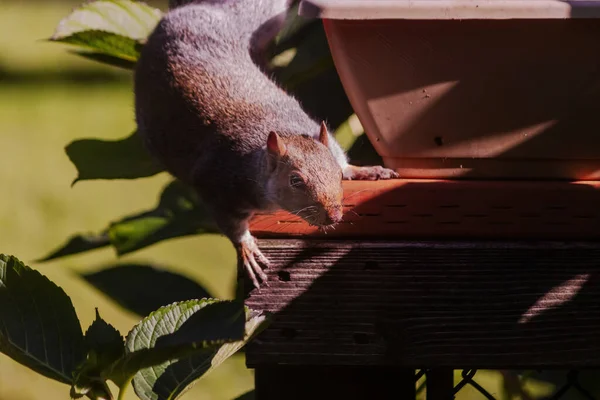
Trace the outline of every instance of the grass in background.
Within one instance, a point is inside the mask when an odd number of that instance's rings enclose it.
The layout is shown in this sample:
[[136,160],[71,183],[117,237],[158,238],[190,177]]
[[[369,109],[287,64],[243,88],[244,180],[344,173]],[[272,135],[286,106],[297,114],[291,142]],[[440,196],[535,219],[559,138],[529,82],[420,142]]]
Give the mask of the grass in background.
[[[202,284],[215,296],[231,297],[235,270],[235,257],[231,245],[222,237],[214,235],[167,241],[117,260],[111,248],[42,264],[32,262],[57,247],[73,233],[100,230],[113,220],[128,214],[154,207],[162,187],[170,180],[166,174],[136,181],[86,181],[69,186],[77,173],[64,152],[64,146],[74,139],[85,137],[115,139],[127,136],[135,126],[134,121],[130,74],[78,58],[67,53],[66,46],[39,41],[53,34],[54,26],[78,3],[2,1],[0,5],[0,180],[1,193],[0,200],[0,252],[13,254],[40,271],[63,288],[71,296],[83,326],[87,328],[94,315],[94,307],[98,307],[103,317],[112,323],[125,335],[140,318],[124,310],[80,278],[78,273],[93,271],[118,261],[150,262],[183,274]],[[68,397],[68,387],[39,376],[0,353],[0,400],[64,399]],[[236,356],[198,383],[187,396],[191,398],[230,400],[252,387],[252,373],[245,368],[243,356]],[[131,389],[126,399],[137,399]]]

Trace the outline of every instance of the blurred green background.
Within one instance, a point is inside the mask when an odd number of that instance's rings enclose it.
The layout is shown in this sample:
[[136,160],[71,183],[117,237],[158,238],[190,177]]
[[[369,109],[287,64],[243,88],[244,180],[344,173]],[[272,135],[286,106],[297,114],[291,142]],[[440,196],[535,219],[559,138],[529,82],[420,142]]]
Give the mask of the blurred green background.
[[[219,235],[208,235],[165,241],[117,260],[111,247],[42,264],[34,261],[53,250],[74,232],[99,232],[111,220],[153,207],[162,188],[171,179],[165,174],[135,181],[82,181],[70,187],[77,171],[64,153],[64,147],[73,140],[83,138],[119,139],[129,135],[134,128],[132,77],[130,73],[70,55],[63,45],[42,41],[52,34],[57,23],[81,1],[38,1],[0,0],[0,191],[0,252],[14,255],[40,271],[63,288],[72,299],[83,327],[88,327],[94,316],[94,308],[98,307],[102,317],[113,324],[125,335],[140,317],[122,308],[83,280],[79,274],[99,270],[118,262],[145,262],[166,268],[195,280],[217,297],[232,298],[233,291],[235,255],[229,242]],[[68,387],[40,376],[0,354],[0,400],[53,399],[68,399]],[[235,398],[253,388],[253,373],[245,368],[243,355],[236,355],[215,371],[199,381],[186,398],[227,400]],[[501,398],[501,381],[499,372],[482,371],[477,374],[477,381],[493,394]],[[533,382],[527,386],[539,395],[552,393],[552,385]],[[479,399],[481,395],[468,386],[460,392],[459,399]],[[165,11],[166,1],[148,2]],[[131,389],[125,398],[136,399]]]

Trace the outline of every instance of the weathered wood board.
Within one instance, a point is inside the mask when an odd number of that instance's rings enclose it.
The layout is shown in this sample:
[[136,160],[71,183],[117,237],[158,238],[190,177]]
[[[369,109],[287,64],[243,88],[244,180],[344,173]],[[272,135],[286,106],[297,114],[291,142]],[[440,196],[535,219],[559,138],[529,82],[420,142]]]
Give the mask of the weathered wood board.
[[275,321],[247,347],[247,364],[251,367],[262,365],[392,365],[412,368],[431,367],[473,368],[594,367],[600,366],[600,244],[575,242],[504,242],[492,241],[446,242],[318,240],[260,240],[260,246],[274,265],[267,270],[270,284],[252,292],[247,304],[251,307],[276,312]]

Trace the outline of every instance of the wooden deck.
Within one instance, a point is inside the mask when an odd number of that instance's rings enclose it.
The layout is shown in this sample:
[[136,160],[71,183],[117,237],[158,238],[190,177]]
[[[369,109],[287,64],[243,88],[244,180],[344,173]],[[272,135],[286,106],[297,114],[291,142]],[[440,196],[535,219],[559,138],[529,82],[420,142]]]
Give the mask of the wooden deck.
[[[273,323],[247,347],[247,365],[257,371],[257,400],[279,399],[286,387],[296,388],[323,375],[332,376],[329,385],[357,394],[346,398],[362,399],[365,392],[383,390],[377,399],[414,399],[414,369],[429,369],[428,382],[436,387],[448,386],[453,369],[472,368],[504,369],[600,367],[600,182],[401,181],[345,182],[345,220],[334,229],[323,233],[286,212],[256,216],[250,227],[273,266],[266,270],[270,285],[251,292],[246,305],[276,313]],[[285,399],[326,399],[325,392],[305,388],[285,392]],[[385,386],[382,380],[372,377],[374,367],[380,376],[397,376],[402,393]],[[427,399],[452,399],[450,390],[432,391]],[[370,376],[368,380],[343,377]]]

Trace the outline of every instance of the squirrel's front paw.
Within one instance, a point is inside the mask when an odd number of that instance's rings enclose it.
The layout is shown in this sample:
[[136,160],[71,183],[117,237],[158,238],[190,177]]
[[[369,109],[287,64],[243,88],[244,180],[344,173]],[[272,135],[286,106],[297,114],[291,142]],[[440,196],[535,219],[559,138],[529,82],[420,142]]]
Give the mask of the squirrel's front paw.
[[348,165],[343,171],[343,180],[372,180],[387,179],[400,178],[399,174],[392,170],[381,166],[360,166]]
[[269,266],[269,261],[260,250],[253,236],[247,234],[242,240],[237,249],[238,253],[238,269],[244,271],[249,277],[256,288],[260,287],[257,277],[257,274],[264,284],[268,286],[267,281],[267,276],[263,271],[259,263],[263,264],[267,269]]

